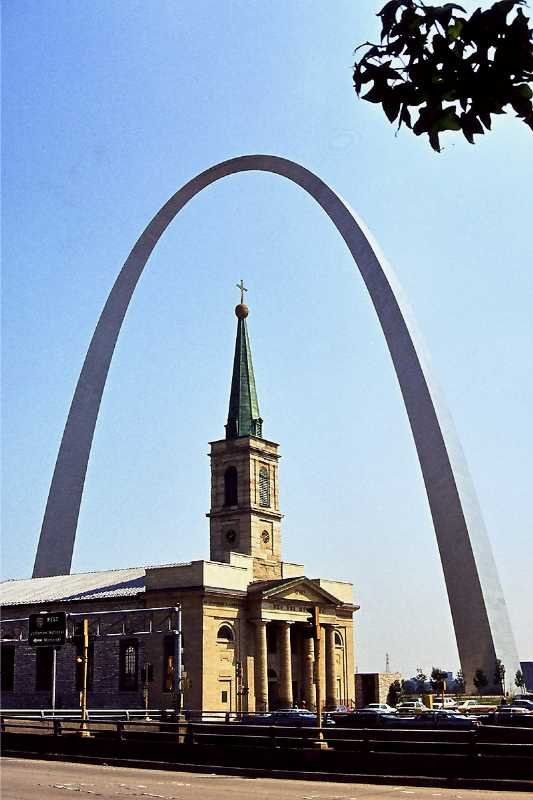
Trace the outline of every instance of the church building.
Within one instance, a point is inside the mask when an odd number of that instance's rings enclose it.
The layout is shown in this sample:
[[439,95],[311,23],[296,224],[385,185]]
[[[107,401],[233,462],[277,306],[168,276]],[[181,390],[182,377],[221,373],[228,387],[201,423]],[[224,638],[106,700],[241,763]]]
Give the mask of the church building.
[[[148,687],[150,708],[172,707],[175,692],[174,667],[177,662],[171,630],[139,619],[154,617],[153,609],[181,608],[183,708],[210,711],[262,711],[295,705],[316,708],[316,675],[320,673],[325,708],[354,703],[353,613],[359,608],[353,602],[353,584],[322,578],[306,578],[303,565],[283,561],[278,445],[263,436],[246,319],[249,311],[242,301],[236,306],[237,330],[226,437],[210,444],[211,473],[210,560],[9,581],[0,584],[2,612],[2,704],[4,708],[51,708],[52,649],[28,645],[27,616],[38,611],[65,611],[72,616],[69,629],[75,634],[84,615],[89,621],[89,708],[135,708],[141,705],[141,690]],[[79,638],[75,636],[56,651],[55,705],[75,709],[80,703]],[[322,642],[320,664],[316,664],[309,620],[312,607],[318,607]]]

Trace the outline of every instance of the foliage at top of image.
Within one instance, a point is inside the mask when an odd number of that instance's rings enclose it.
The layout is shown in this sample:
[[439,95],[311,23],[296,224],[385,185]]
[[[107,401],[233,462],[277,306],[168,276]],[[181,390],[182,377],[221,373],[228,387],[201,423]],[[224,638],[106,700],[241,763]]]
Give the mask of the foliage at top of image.
[[[517,116],[533,129],[533,92],[530,84],[533,78],[533,32],[522,9],[526,0],[500,0],[484,11],[478,7],[469,17],[460,5],[451,2],[440,6],[428,5],[421,0],[389,0],[379,13],[382,26],[381,44],[365,43],[359,47],[367,49],[354,65],[354,84],[357,95],[370,102],[381,104],[390,122],[398,121],[398,130],[403,123],[417,135],[427,134],[432,148],[440,153],[439,134],[444,131],[460,131],[471,144],[476,134],[482,134],[491,128],[491,115],[506,113],[506,107],[511,106]],[[411,111],[418,111],[418,118],[412,123]]]

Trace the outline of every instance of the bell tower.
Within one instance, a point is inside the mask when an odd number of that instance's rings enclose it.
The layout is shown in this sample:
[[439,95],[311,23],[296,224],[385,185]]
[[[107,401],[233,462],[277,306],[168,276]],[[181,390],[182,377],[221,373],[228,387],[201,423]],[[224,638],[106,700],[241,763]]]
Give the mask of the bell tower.
[[214,561],[228,562],[230,551],[254,557],[254,579],[261,580],[281,577],[281,514],[279,510],[278,445],[262,437],[263,422],[260,415],[246,321],[249,311],[243,301],[245,289],[242,280],[238,287],[241,291],[241,301],[234,310],[238,320],[228,416],[225,439],[211,442],[211,509],[208,515],[210,522],[210,558]]

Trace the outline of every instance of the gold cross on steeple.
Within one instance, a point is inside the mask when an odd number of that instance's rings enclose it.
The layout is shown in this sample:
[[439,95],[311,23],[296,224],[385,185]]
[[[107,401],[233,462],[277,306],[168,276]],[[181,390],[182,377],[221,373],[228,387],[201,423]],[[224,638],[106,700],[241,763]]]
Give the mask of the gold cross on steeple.
[[241,304],[243,304],[244,300],[244,292],[248,291],[246,287],[244,285],[242,278],[240,284],[237,284],[237,288],[240,289],[241,293]]

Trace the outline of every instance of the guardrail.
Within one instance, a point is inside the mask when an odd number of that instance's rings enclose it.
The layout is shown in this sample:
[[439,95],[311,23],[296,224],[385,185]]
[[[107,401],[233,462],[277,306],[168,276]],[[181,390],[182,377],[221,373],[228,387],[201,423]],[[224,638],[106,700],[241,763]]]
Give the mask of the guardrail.
[[[157,719],[166,714],[170,715],[175,713],[172,709],[166,710],[159,709],[91,709],[87,711],[87,719],[97,719],[101,720],[110,719],[121,719],[130,720],[146,718],[146,717]],[[37,719],[81,719],[81,711],[79,707],[72,709],[4,709],[0,710],[0,716],[6,718]]]
[[[533,730],[529,728],[494,726],[481,726],[473,730],[424,728],[358,728],[337,726],[320,728],[313,726],[248,723],[237,720],[225,721],[223,712],[218,720],[177,718],[169,712],[153,711],[148,712],[116,710],[112,712],[94,710],[84,727],[94,735],[113,734],[118,738],[134,737],[136,732],[148,733],[154,738],[180,735],[192,744],[211,739],[238,741],[259,741],[277,746],[280,740],[300,740],[299,747],[321,738],[334,748],[356,748],[363,742],[365,747],[371,742],[379,749],[390,743],[407,743],[410,748],[427,750],[428,745],[452,747],[459,751],[470,752],[474,746],[488,744],[523,745],[533,757]],[[78,732],[83,721],[78,711],[65,710],[62,714],[48,715],[45,709],[37,714],[23,716],[19,713],[3,712],[0,717],[1,732],[26,732],[35,730],[43,734],[58,736]]]
[[347,775],[434,776],[444,780],[460,778],[531,781],[528,788],[533,788],[533,729],[482,727],[472,730],[390,729],[326,727],[322,728],[250,724],[234,721],[226,722],[159,719],[92,719],[85,723],[78,717],[21,718],[4,713],[0,720],[5,754],[80,760],[91,759],[108,763],[137,763],[189,768],[193,765],[233,770],[284,771],[291,773],[316,772]]

